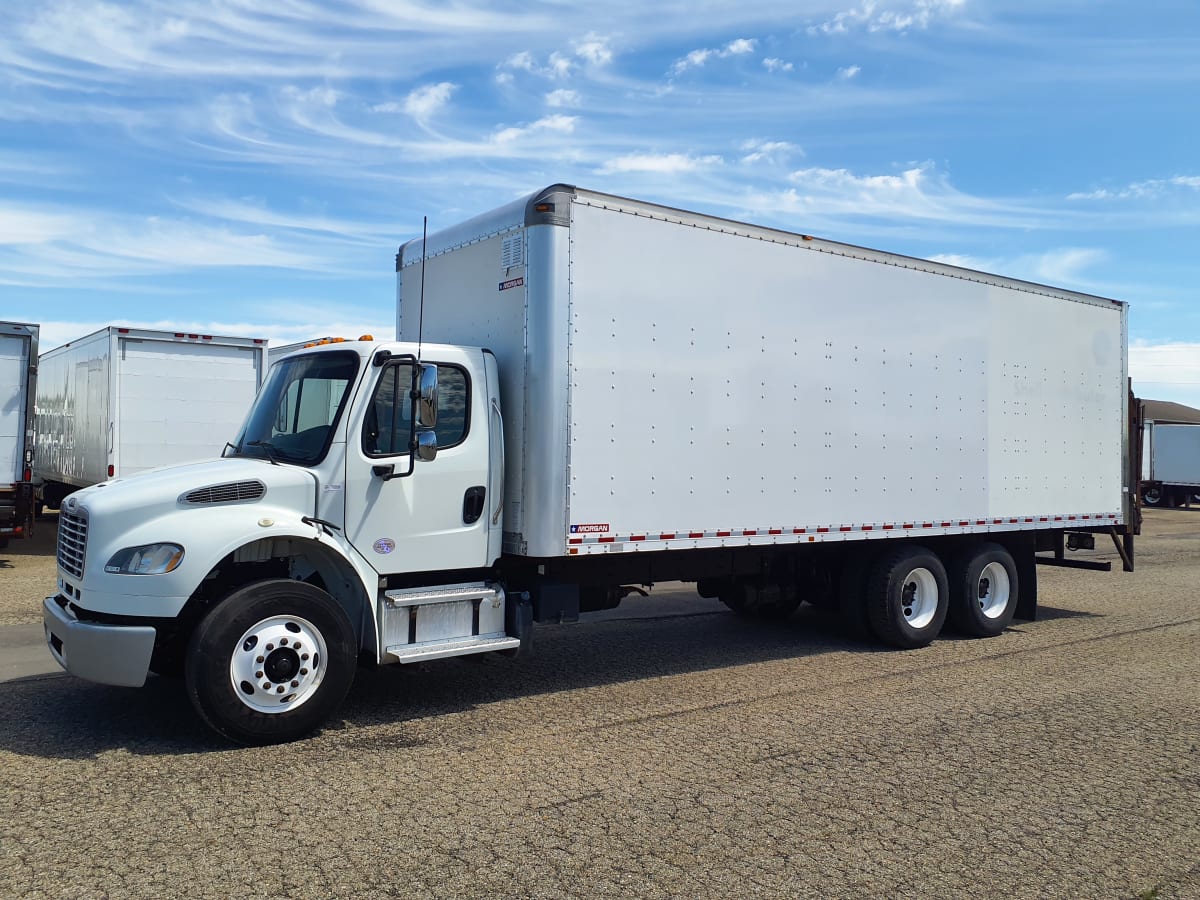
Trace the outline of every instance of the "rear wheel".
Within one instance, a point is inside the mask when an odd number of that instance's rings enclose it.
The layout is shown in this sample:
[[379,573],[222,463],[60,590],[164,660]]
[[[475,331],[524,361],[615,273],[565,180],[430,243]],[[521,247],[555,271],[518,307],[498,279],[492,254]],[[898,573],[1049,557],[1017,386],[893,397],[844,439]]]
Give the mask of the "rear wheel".
[[799,592],[794,584],[783,584],[745,580],[738,580],[724,586],[719,593],[720,600],[731,610],[744,617],[769,621],[783,621],[790,617],[800,605],[801,599]]
[[203,720],[224,737],[243,744],[268,744],[296,740],[320,726],[343,700],[352,683],[356,661],[356,645],[353,628],[344,610],[323,590],[302,582],[282,579],[254,583],[232,593],[203,619],[191,637],[184,673],[189,697]]
[[1144,488],[1142,495],[1142,500],[1144,505],[1158,506],[1162,501],[1163,497],[1162,488],[1157,485],[1152,485]]
[[955,629],[965,634],[978,637],[990,637],[1000,634],[1012,621],[1018,601],[1018,575],[1013,557],[1004,547],[993,543],[986,543],[968,549],[953,562],[951,569],[949,618]]
[[872,630],[882,642],[906,649],[922,647],[933,641],[942,629],[948,610],[948,584],[945,570],[937,555],[924,547],[911,546],[886,554],[877,562],[868,581],[865,600],[867,614]]

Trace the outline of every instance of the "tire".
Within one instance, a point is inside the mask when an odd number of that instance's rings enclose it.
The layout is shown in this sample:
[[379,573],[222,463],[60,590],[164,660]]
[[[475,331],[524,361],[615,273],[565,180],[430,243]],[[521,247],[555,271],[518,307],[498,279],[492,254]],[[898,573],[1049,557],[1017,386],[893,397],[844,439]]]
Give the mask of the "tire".
[[271,744],[295,740],[318,728],[342,702],[353,682],[357,652],[354,629],[344,609],[325,592],[307,583],[284,579],[257,582],[233,592],[209,612],[191,635],[184,671],[187,693],[199,715],[210,727],[229,740],[244,744]]
[[877,563],[868,579],[865,600],[867,615],[873,632],[884,643],[904,649],[914,649],[928,645],[938,636],[948,613],[948,581],[944,567],[935,553],[923,547],[911,546],[884,555]]
[[1019,599],[1019,583],[1016,565],[1012,555],[1002,546],[992,543],[984,543],[968,549],[952,563],[950,573],[950,599],[948,615],[952,626],[961,633],[975,637],[992,637],[1001,633],[1011,624]]
[[1142,501],[1144,505],[1153,506],[1157,506],[1161,504],[1163,497],[1162,487],[1156,485],[1145,486],[1142,492]]
[[871,561],[868,557],[852,557],[845,560],[838,575],[836,597],[839,620],[842,627],[849,637],[858,640],[870,640],[875,637],[867,614],[865,593],[867,576]]
[[755,581],[737,581],[722,588],[719,597],[720,601],[738,615],[749,619],[774,622],[784,621],[791,617],[801,603],[801,598],[795,586],[790,584],[784,585],[773,583],[759,583]]

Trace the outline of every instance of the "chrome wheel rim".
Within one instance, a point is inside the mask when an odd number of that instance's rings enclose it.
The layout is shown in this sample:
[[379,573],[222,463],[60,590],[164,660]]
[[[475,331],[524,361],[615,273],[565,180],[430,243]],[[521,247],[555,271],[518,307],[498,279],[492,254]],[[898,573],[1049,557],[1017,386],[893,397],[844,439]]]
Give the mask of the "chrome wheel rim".
[[998,618],[1007,608],[1011,595],[1011,582],[1004,566],[997,562],[991,562],[982,570],[977,583],[976,600],[983,615],[990,619]]
[[229,672],[234,693],[245,706],[260,713],[271,714],[284,713],[304,703],[318,690],[326,671],[328,655],[326,644],[320,632],[311,622],[298,616],[274,616],[258,622],[246,631],[233,649]]
[[931,570],[921,567],[912,570],[902,578],[901,601],[901,610],[907,624],[914,629],[924,629],[934,620],[938,609],[939,595],[937,580]]

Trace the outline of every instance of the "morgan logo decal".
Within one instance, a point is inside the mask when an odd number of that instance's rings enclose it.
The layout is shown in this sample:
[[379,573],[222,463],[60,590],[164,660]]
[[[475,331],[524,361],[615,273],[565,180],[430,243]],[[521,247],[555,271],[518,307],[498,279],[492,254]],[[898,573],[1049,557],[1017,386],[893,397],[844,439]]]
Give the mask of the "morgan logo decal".
[[374,552],[384,555],[389,554],[394,551],[396,545],[394,540],[387,538],[382,538],[373,543],[373,548]]
[[518,277],[516,278],[500,282],[498,288],[500,292],[522,286],[524,285],[524,277]]
[[569,527],[572,534],[605,533],[610,530],[610,524],[574,524]]

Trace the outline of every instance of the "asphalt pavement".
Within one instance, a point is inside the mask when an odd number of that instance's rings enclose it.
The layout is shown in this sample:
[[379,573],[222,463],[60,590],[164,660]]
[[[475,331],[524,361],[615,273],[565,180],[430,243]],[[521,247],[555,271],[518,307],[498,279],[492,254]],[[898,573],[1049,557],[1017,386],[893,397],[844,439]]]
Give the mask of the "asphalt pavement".
[[[269,749],[227,746],[196,719],[177,680],[153,678],[141,689],[107,688],[64,676],[37,676],[0,684],[0,895],[25,897],[843,897],[1200,898],[1200,613],[1193,598],[1200,579],[1200,511],[1154,510],[1134,574],[1041,569],[1042,615],[988,641],[946,637],[916,652],[891,651],[849,639],[821,611],[807,607],[782,626],[747,622],[686,591],[628,600],[618,611],[536,631],[534,655],[515,659],[458,660],[360,671],[347,702],[327,728],[307,740]],[[4,584],[16,587],[32,564],[14,557]],[[1092,558],[1116,558],[1099,541]]]

